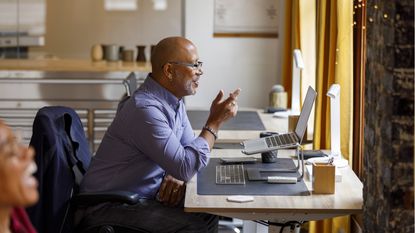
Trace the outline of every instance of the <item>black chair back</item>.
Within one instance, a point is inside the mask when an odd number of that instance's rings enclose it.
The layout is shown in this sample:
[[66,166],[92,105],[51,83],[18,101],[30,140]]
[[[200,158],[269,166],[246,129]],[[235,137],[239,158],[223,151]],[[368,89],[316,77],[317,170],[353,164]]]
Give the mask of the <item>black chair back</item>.
[[45,107],[39,110],[35,118],[33,126],[33,133],[30,144],[36,151],[35,161],[38,167],[38,171],[35,175],[39,183],[39,188],[40,199],[36,205],[27,209],[28,214],[33,224],[38,232],[47,233],[67,233],[72,232],[70,205],[71,197],[79,191],[79,186],[83,176],[89,165],[91,159],[91,155],[80,118],[74,110],[66,107],[55,106],[53,107]]

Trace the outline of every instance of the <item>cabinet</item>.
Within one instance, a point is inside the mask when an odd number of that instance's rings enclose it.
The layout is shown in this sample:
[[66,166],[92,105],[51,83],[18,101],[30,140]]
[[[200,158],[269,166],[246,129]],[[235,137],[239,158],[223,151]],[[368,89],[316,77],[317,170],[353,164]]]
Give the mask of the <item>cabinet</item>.
[[[85,132],[91,148],[91,151],[95,152],[107,128],[111,123],[115,115],[118,103],[123,96],[126,95],[126,87],[123,82],[131,72],[127,71],[84,72],[62,71],[42,71],[20,70],[0,70],[0,118],[2,119],[16,131],[19,132],[24,143],[28,144],[32,134],[32,126],[34,118],[38,110],[44,106],[65,106],[73,108],[79,115],[84,126]],[[137,79],[137,84],[140,85],[145,79],[147,72],[141,71],[133,71]]]

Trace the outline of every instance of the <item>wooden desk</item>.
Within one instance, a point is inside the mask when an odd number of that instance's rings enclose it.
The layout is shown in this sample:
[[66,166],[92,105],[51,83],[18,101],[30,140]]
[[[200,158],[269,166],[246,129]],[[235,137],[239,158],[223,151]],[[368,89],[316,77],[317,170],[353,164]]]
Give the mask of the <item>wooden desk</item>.
[[[245,140],[254,139],[259,138],[259,134],[264,131],[264,130],[219,130],[219,135],[218,139],[215,143],[239,143]],[[238,110],[251,111],[257,111],[260,118],[265,128],[265,131],[271,131],[282,133],[288,131],[288,118],[276,118],[271,114],[264,113],[264,110],[260,109],[248,108],[243,108]],[[194,130],[195,134],[198,135],[200,134],[200,130]],[[201,110],[201,109],[189,109],[192,110]],[[202,109],[203,110],[207,109]]]
[[[304,221],[317,220],[352,214],[362,213],[363,199],[362,192],[364,187],[350,167],[341,169],[342,177],[342,182],[336,182],[335,194],[326,195],[318,194],[307,196],[254,196],[255,201],[246,203],[234,203],[226,201],[226,195],[197,195],[197,175],[187,184],[185,202],[185,212],[204,212],[229,217],[233,217],[246,220],[269,220],[283,222],[295,220],[300,222]],[[238,150],[228,150],[223,149],[212,151],[212,157],[232,157],[245,156]],[[293,150],[280,150],[278,155],[282,157],[293,155]],[[309,190],[311,190],[311,183],[309,178],[305,175],[305,182]]]

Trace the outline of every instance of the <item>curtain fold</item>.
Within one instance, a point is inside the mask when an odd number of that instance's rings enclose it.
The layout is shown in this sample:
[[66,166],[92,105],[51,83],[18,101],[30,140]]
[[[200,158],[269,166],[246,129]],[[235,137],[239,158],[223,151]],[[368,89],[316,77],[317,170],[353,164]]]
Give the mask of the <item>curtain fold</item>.
[[323,149],[330,148],[330,99],[325,95],[332,84],[337,83],[341,85],[341,147],[342,155],[347,159],[351,159],[351,143],[353,100],[352,85],[353,87],[353,61],[352,26],[353,2],[346,0],[338,0],[334,1],[324,0],[319,0],[317,6],[317,68],[316,89],[319,94],[316,101],[316,112],[314,138],[314,143],[313,145],[315,149]]
[[[309,79],[305,80],[302,73],[302,86],[314,85],[318,94],[315,105],[315,114],[313,134],[313,149],[330,149],[330,100],[326,95],[330,86],[335,83],[340,84],[341,120],[341,151],[343,156],[351,162],[352,156],[352,126],[353,108],[352,104],[353,70],[352,64],[353,52],[352,36],[353,32],[353,1],[347,0],[317,0],[311,4],[309,0],[286,1],[285,34],[284,41],[282,75],[282,82],[290,99],[292,87],[292,51],[297,48],[306,51],[305,59],[315,60],[315,70],[307,70]],[[318,221],[309,222],[309,233],[337,233],[341,230],[346,233],[350,232],[350,217],[346,216]],[[316,20],[316,28],[317,41],[314,40],[310,32],[312,24],[310,20]],[[316,51],[310,50],[310,46],[316,47]],[[316,15],[310,14],[310,11],[315,11]],[[290,107],[291,100],[287,100]]]
[[292,84],[292,73],[293,51],[296,48],[300,48],[300,35],[299,12],[299,0],[286,1],[285,10],[286,14],[285,17],[285,21],[284,42],[283,55],[282,76],[281,81],[287,93],[287,107],[290,108],[291,106]]
[[344,157],[349,160],[349,164],[352,164],[353,140],[353,1],[347,0],[339,0],[337,6],[338,28],[338,34],[336,56],[336,62],[335,83],[340,84],[341,88],[341,126],[341,150]]
[[[316,115],[314,125],[313,149],[326,149],[331,147],[330,142],[330,101],[326,94],[331,85],[335,83],[340,84],[341,120],[340,128],[341,132],[341,152],[344,158],[349,159],[349,164],[351,164],[352,140],[353,95],[352,91],[353,83],[353,46],[352,42],[353,34],[353,1],[345,0],[317,0],[317,66],[316,89],[319,94],[316,100]],[[335,218],[309,222],[309,233],[337,233],[341,229],[345,232],[350,232],[350,216]]]

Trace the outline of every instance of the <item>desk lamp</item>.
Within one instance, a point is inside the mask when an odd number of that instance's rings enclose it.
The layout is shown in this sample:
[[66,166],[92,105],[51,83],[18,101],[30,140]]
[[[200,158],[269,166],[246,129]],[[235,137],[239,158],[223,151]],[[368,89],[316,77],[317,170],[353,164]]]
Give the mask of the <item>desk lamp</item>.
[[292,76],[292,88],[291,105],[291,109],[286,112],[278,112],[274,113],[274,116],[281,117],[287,117],[291,115],[299,115],[301,110],[300,107],[300,95],[301,85],[300,78],[301,70],[305,68],[304,63],[301,52],[299,49],[294,49],[293,54]]
[[294,115],[299,115],[300,113],[300,95],[301,85],[300,78],[301,70],[304,69],[304,64],[301,52],[298,48],[293,51],[293,57],[292,78],[292,93],[291,114]]
[[335,165],[341,167],[347,165],[347,160],[343,159],[341,154],[340,143],[340,84],[332,84],[327,93],[327,95],[330,99],[330,121],[331,147],[331,151],[330,156],[333,157]]

